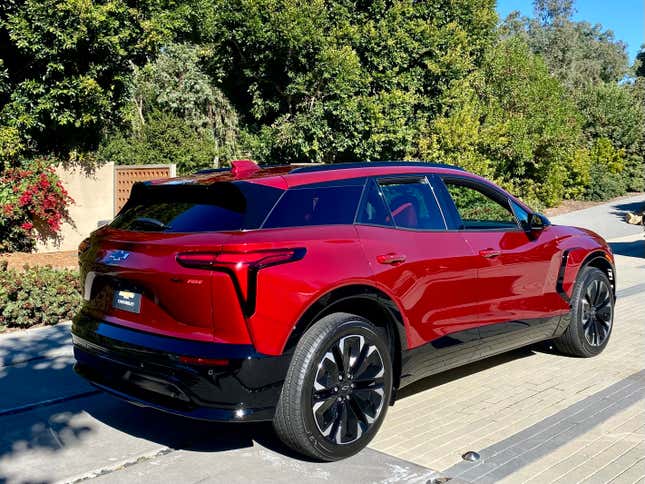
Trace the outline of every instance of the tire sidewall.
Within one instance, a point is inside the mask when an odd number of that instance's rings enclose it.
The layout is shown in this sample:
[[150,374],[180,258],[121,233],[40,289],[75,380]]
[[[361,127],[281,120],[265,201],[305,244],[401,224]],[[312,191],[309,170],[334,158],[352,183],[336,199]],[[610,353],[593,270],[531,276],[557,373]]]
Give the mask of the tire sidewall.
[[[372,324],[359,317],[353,317],[338,324],[335,331],[330,332],[320,343],[311,354],[307,362],[308,368],[303,382],[299,405],[301,410],[305,430],[307,439],[317,452],[323,455],[329,460],[335,460],[345,458],[362,450],[372,439],[379,429],[384,419],[391,398],[392,378],[392,366],[388,346],[379,335]],[[355,442],[339,445],[328,441],[320,432],[316,424],[312,410],[311,399],[313,384],[317,371],[317,366],[331,346],[340,339],[349,335],[361,335],[368,341],[376,346],[382,359],[385,370],[384,375],[384,395],[383,406],[379,416],[369,429]]]

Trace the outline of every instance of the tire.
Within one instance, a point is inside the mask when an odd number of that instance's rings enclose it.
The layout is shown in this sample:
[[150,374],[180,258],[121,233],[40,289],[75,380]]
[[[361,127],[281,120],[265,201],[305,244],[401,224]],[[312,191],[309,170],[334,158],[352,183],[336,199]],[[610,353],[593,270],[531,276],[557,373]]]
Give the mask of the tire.
[[[322,461],[334,461],[348,457],[362,450],[376,434],[386,414],[392,391],[392,365],[387,343],[373,324],[361,317],[346,313],[334,313],[319,320],[306,331],[297,345],[285,380],[273,423],[278,436],[288,446],[300,454]],[[338,368],[342,365],[349,368]]]
[[574,286],[571,301],[571,311],[568,316],[569,323],[564,333],[558,338],[554,340],[554,345],[560,352],[574,356],[585,357],[592,357],[601,353],[607,345],[612,331],[615,303],[615,298],[609,279],[603,271],[593,267],[583,267],[580,272]]

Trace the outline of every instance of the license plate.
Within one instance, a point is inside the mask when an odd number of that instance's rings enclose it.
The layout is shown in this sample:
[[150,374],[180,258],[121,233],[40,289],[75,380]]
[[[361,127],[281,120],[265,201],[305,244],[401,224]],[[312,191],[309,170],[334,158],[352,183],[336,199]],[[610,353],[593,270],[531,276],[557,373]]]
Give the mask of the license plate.
[[121,310],[130,312],[135,313],[139,313],[141,304],[141,294],[129,291],[119,290],[114,293],[113,303],[113,307]]

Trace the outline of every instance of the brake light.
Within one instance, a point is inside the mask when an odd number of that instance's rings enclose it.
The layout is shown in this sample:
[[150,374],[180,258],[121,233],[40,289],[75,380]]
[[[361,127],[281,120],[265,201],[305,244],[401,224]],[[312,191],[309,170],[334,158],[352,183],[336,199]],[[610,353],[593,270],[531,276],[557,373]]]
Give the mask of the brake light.
[[242,178],[250,176],[259,171],[260,171],[260,168],[253,160],[244,159],[240,160],[235,160],[231,161],[231,172],[235,178]]
[[266,250],[246,253],[230,252],[211,253],[207,252],[191,252],[178,254],[176,258],[178,263],[185,267],[204,269],[211,269],[222,266],[239,269],[245,266],[249,268],[257,270],[271,266],[290,262],[302,259],[305,253],[305,249],[301,248],[295,249],[288,249]]

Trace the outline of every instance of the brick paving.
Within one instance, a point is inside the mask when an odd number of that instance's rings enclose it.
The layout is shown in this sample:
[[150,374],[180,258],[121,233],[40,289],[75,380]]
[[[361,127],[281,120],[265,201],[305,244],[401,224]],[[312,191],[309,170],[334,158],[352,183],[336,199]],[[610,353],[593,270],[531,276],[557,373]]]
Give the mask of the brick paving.
[[[585,359],[562,356],[545,347],[519,350],[429,378],[402,392],[404,398],[391,408],[384,424],[371,447],[384,452],[436,470],[441,474],[471,482],[610,482],[631,483],[645,480],[645,260],[639,251],[645,251],[642,234],[615,240],[629,249],[630,256],[617,255],[618,295],[613,333],[607,349],[597,358]],[[463,461],[461,455],[470,450],[481,452],[482,460],[472,463]]]

